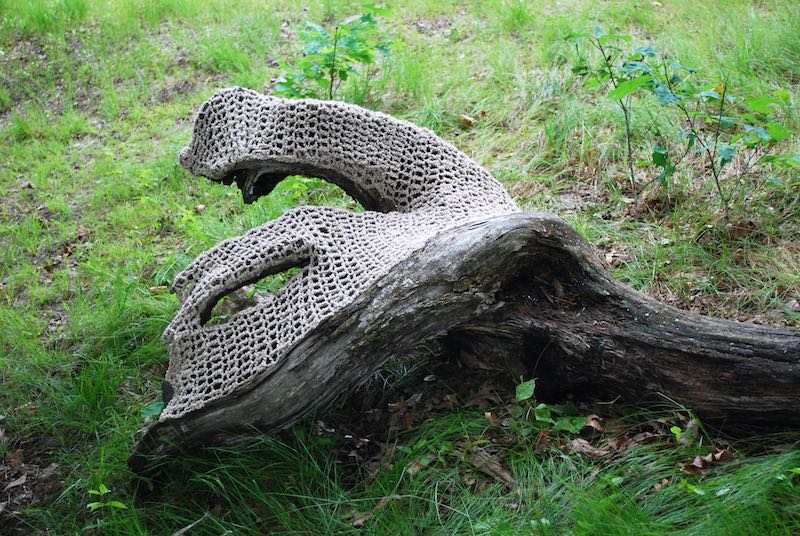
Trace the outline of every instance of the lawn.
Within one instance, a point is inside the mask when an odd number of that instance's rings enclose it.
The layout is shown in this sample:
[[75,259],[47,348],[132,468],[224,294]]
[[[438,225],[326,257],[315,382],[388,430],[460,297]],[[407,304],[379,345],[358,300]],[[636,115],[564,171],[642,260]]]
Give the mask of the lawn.
[[623,112],[603,88],[591,88],[574,68],[581,56],[567,36],[599,27],[632,37],[625,47],[653,47],[664,57],[697,69],[704,80],[742,98],[767,96],[787,136],[768,147],[781,155],[800,155],[800,11],[794,1],[672,0],[407,1],[386,10],[353,2],[149,0],[0,0],[0,534],[174,534],[265,534],[800,534],[800,438],[796,432],[729,438],[725,426],[709,427],[671,400],[656,408],[623,407],[608,401],[587,402],[515,400],[515,379],[491,373],[466,375],[455,364],[430,357],[393,363],[339,409],[318,415],[278,437],[264,437],[181,457],[156,479],[133,476],[125,463],[147,409],[157,399],[169,356],[160,336],[179,305],[169,286],[180,269],[209,247],[306,203],[358,208],[341,190],[320,181],[301,177],[284,181],[272,195],[245,206],[237,190],[191,176],[177,164],[177,153],[189,142],[194,113],[217,89],[238,85],[272,94],[300,58],[307,21],[331,30],[350,16],[374,11],[376,35],[389,46],[368,69],[340,84],[335,97],[427,126],[490,170],[523,208],[557,213],[587,237],[619,280],[676,307],[725,318],[800,328],[800,167],[766,162],[750,170],[741,154],[734,156],[723,179],[743,175],[726,215],[702,154],[691,154],[663,188],[649,160],[656,144],[652,120],[662,109],[636,96],[632,128],[635,192],[630,183]]

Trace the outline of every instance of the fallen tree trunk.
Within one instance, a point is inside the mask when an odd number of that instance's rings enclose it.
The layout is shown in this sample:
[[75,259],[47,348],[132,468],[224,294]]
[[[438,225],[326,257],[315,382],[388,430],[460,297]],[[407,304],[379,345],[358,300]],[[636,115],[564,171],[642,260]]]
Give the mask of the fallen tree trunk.
[[153,470],[161,456],[183,446],[221,443],[228,437],[255,429],[268,433],[284,429],[364,382],[390,359],[406,355],[436,340],[454,352],[474,354],[527,378],[536,377],[542,395],[568,391],[587,397],[601,397],[642,404],[666,397],[689,408],[708,421],[732,420],[739,424],[800,428],[800,333],[790,330],[702,317],[656,302],[613,280],[583,238],[560,219],[543,213],[513,213],[458,227],[437,235],[364,291],[355,300],[313,329],[253,387],[236,397],[215,402],[176,421],[159,422],[151,426],[129,460],[136,471]]

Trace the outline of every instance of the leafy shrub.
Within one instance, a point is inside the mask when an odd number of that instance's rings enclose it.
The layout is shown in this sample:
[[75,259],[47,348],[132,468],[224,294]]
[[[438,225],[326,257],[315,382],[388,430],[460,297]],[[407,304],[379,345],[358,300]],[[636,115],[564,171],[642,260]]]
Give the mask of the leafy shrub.
[[[618,105],[624,116],[627,164],[632,190],[638,193],[635,169],[637,165],[650,168],[658,181],[666,193],[670,189],[673,177],[690,156],[699,156],[707,173],[711,175],[722,207],[727,215],[732,200],[748,190],[745,186],[752,170],[757,166],[769,164],[781,168],[800,167],[800,157],[780,155],[777,147],[792,136],[784,121],[786,108],[792,104],[790,92],[780,89],[769,95],[749,95],[737,96],[727,82],[708,83],[698,76],[698,70],[668,59],[649,46],[626,50],[623,46],[632,42],[630,35],[608,34],[597,28],[591,33],[572,33],[566,38],[575,45],[577,60],[572,70],[575,75],[583,79],[585,89],[607,89],[609,98]],[[643,163],[634,162],[633,105],[640,101],[634,97],[655,102],[667,113],[650,114],[651,160]],[[738,155],[738,164],[734,172],[729,166]],[[778,179],[770,179],[774,185],[780,186]]]
[[354,78],[367,85],[374,72],[371,68],[376,62],[379,56],[389,54],[388,44],[379,36],[377,20],[369,13],[352,17],[336,24],[332,31],[312,22],[306,22],[306,30],[300,34],[299,39],[303,45],[302,55],[293,65],[285,64],[281,66],[281,75],[275,89],[276,94],[292,98],[321,98],[334,99],[341,83]]

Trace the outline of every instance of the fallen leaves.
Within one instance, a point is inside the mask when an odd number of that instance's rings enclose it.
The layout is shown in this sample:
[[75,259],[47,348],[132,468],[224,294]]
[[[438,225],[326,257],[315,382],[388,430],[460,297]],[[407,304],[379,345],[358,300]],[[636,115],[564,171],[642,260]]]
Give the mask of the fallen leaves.
[[411,463],[405,468],[405,473],[411,476],[416,475],[431,464],[435,460],[435,456],[432,454],[426,454]]
[[602,425],[601,419],[598,415],[592,414],[586,417],[586,426],[591,428],[598,432],[603,433],[604,429]]
[[15,487],[20,486],[26,483],[27,479],[27,474],[22,474],[21,476],[6,485],[3,490],[4,493]]
[[484,413],[484,417],[494,426],[502,426],[502,423],[492,412],[488,411]]
[[714,466],[733,459],[734,455],[729,449],[723,448],[715,447],[715,451],[703,456],[697,456],[690,462],[682,465],[682,470],[687,474],[694,476],[702,475]]
[[643,431],[632,436],[622,435],[609,439],[608,444],[611,449],[615,451],[623,451],[642,444],[650,443],[662,440],[659,435],[648,431]]
[[472,449],[469,461],[474,468],[509,488],[513,488],[515,484],[515,479],[509,470],[501,463],[498,453],[498,449],[489,450],[484,448],[477,447]]
[[343,521],[355,528],[362,528],[368,521],[374,517],[375,513],[385,508],[392,501],[401,499],[402,497],[398,495],[389,495],[381,498],[379,501],[371,511],[351,511],[343,516]]
[[11,470],[14,472],[19,472],[22,467],[23,463],[23,449],[17,449],[11,456],[9,461]]
[[[18,449],[9,457],[9,466],[10,474],[20,473],[23,469],[24,463],[24,453],[22,449]],[[22,472],[21,476],[18,477],[5,485],[3,492],[4,493],[14,488],[25,484],[27,480],[27,472]]]
[[474,407],[482,409],[502,404],[503,402],[500,396],[496,394],[494,386],[488,384],[484,384],[480,388],[478,392],[463,405],[467,408],[472,408]]
[[568,444],[568,451],[591,457],[600,458],[606,456],[611,451],[608,449],[600,449],[590,444],[587,440],[580,438],[575,438]]
[[422,399],[422,393],[418,392],[406,399],[396,403],[392,403],[388,404],[389,411],[397,414],[401,417],[404,429],[407,429],[412,427],[414,423],[414,411],[420,403]]
[[80,226],[79,226],[77,231],[77,235],[76,235],[78,240],[82,240],[91,234],[92,230],[82,225]]
[[663,478],[662,480],[657,483],[653,486],[655,491],[660,491],[668,487],[671,483],[670,479],[666,478]]
[[[460,484],[474,493],[501,487],[512,495],[521,483],[508,462],[523,449],[540,461],[555,457],[573,469],[591,467],[593,476],[616,485],[635,481],[635,475],[626,474],[628,460],[648,459],[650,455],[667,457],[671,471],[648,482],[649,492],[654,493],[694,480],[685,473],[699,474],[728,458],[719,448],[709,455],[699,450],[700,426],[690,415],[672,414],[633,423],[629,420],[604,418],[606,405],[587,406],[568,402],[559,406],[536,401],[533,381],[520,386],[519,380],[497,373],[477,360],[469,363],[473,368],[467,369],[461,358],[434,368],[419,369],[417,380],[408,382],[378,402],[363,395],[355,396],[347,403],[354,412],[349,422],[334,416],[315,422],[315,434],[336,438],[339,446],[338,464],[346,471],[367,475],[367,482],[376,480],[383,471],[400,471],[406,479],[428,482],[452,471]],[[367,528],[377,524],[378,513],[392,499],[376,497],[377,504],[372,508],[362,506],[339,515],[343,526],[353,529]],[[470,427],[448,429],[442,420],[442,428],[426,428],[430,425],[438,426],[438,416],[455,412],[466,413]],[[608,330],[606,324],[596,324],[598,331]]]
[[361,513],[355,513],[350,520],[349,524],[355,528],[359,528],[363,527],[365,523],[373,517],[373,512],[363,512]]
[[53,462],[42,470],[36,459],[26,460],[24,450],[19,448],[12,452],[0,466],[0,491],[3,495],[3,501],[0,505],[0,511],[7,510],[12,512],[21,510],[45,499],[63,487],[58,470],[59,465]]

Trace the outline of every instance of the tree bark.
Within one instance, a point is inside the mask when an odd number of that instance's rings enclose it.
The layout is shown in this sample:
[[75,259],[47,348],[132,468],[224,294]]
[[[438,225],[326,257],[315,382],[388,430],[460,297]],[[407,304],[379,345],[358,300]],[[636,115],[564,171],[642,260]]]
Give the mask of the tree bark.
[[540,212],[506,215],[466,225],[438,235],[365,291],[356,301],[322,323],[249,391],[236,398],[223,400],[173,422],[157,423],[149,428],[128,462],[135,471],[152,471],[164,454],[171,454],[182,446],[224,442],[227,437],[256,430],[267,433],[279,431],[355,389],[388,361],[436,341],[455,352],[477,356],[527,378],[536,377],[540,397],[568,391],[583,398],[600,397],[641,404],[669,399],[690,409],[707,421],[784,428],[800,428],[800,333],[793,330],[708,318],[664,305],[612,279],[583,238],[560,219]]

